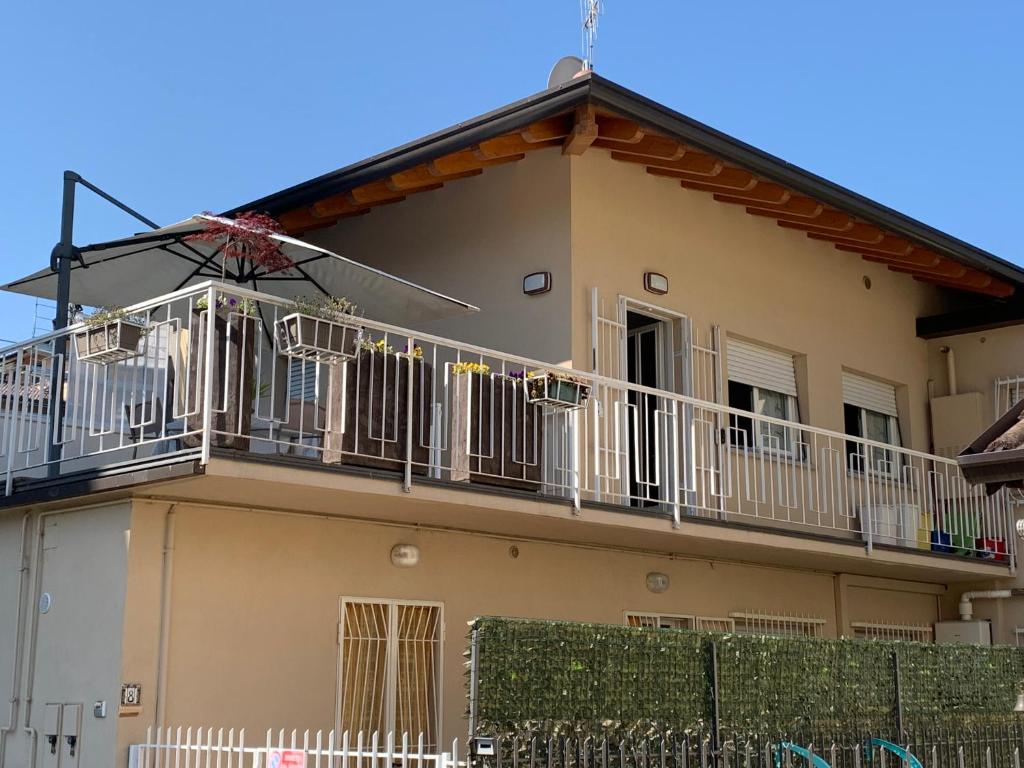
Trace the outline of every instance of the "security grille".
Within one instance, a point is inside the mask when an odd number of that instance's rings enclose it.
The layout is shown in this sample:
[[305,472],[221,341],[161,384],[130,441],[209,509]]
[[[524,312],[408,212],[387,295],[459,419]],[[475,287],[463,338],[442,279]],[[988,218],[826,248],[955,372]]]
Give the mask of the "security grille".
[[695,629],[695,617],[687,615],[663,614],[628,612],[625,616],[627,625],[633,627],[669,629]]
[[1024,376],[1010,376],[995,379],[995,417],[999,418],[1018,402],[1024,398]]
[[898,641],[932,643],[933,628],[929,625],[895,624],[860,622],[851,622],[851,626],[854,632],[854,637],[861,639],[870,640]]
[[743,612],[729,613],[730,618],[735,621],[735,630],[736,634],[774,636],[781,637],[821,637],[825,620],[817,617],[809,617],[790,615]]
[[426,748],[434,749],[438,746],[439,711],[439,691],[441,668],[442,607],[437,604],[380,600],[343,600],[339,636],[340,642],[339,727],[342,732],[423,733]]

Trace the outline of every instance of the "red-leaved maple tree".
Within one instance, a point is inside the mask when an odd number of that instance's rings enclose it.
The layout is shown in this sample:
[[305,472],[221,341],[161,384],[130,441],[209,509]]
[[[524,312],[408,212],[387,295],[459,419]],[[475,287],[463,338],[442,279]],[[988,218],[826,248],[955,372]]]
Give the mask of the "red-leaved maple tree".
[[248,211],[237,215],[233,220],[219,219],[207,220],[203,231],[187,236],[185,240],[215,243],[221,246],[222,265],[230,258],[244,259],[264,268],[268,274],[292,267],[295,263],[280,250],[280,242],[270,236],[284,232],[281,226],[273,217],[253,211]]

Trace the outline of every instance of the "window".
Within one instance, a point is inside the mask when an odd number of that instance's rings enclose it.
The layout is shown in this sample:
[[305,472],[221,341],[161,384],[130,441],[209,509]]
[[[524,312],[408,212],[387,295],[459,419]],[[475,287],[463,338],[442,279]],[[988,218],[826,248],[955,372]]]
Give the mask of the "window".
[[368,739],[372,732],[406,734],[414,741],[422,734],[426,748],[435,749],[439,746],[442,616],[441,604],[348,598],[342,600],[341,622],[339,626],[339,729],[354,734],[362,731]]
[[776,614],[752,613],[729,613],[730,618],[735,621],[735,630],[737,634],[759,635],[783,637],[820,637],[826,620],[816,617],[810,617]]
[[317,363],[313,361],[307,361],[297,358],[289,358],[289,382],[288,386],[289,398],[294,401],[301,401],[309,403],[315,402],[316,398],[317,372]]
[[693,616],[668,614],[627,612],[625,616],[626,624],[631,627],[668,629],[695,629],[695,621]]
[[[754,414],[797,423],[799,418],[794,364],[792,355],[731,338],[728,344],[728,394],[730,407],[750,412]],[[799,438],[799,431],[784,425],[736,415],[731,415],[729,442],[736,447],[786,453],[793,453]]]
[[732,619],[719,617],[705,617],[686,615],[627,612],[625,616],[626,624],[632,627],[667,629],[694,629],[706,631],[725,632],[734,632],[734,623]]
[[[844,425],[848,435],[879,443],[901,446],[901,439],[896,404],[895,389],[893,385],[844,372],[843,379]],[[848,469],[853,471],[892,474],[898,472],[898,456],[897,452],[848,440],[846,447]]]
[[928,643],[932,642],[932,627],[928,625],[907,625],[863,622],[851,622],[855,637],[859,639],[893,641],[916,642]]

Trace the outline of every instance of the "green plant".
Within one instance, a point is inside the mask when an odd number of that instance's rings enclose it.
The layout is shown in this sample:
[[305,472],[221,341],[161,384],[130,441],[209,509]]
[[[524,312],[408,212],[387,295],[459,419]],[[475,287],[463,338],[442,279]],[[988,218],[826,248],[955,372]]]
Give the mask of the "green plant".
[[[248,316],[252,316],[256,314],[257,308],[256,302],[247,298],[240,298],[218,294],[215,300],[215,310],[225,310]],[[196,310],[205,311],[209,304],[208,298],[205,294],[196,299],[194,306]]]
[[295,299],[293,305],[296,312],[313,317],[328,320],[341,320],[355,315],[357,305],[342,297],[317,295],[299,297]]
[[129,314],[125,308],[117,306],[107,306],[98,308],[92,314],[84,318],[85,326],[92,327],[109,324],[121,320],[141,325],[145,324],[146,320],[144,315]]
[[530,731],[554,735],[569,734],[616,737],[684,733],[703,727],[711,718],[710,653],[714,642],[718,665],[719,716],[722,728],[773,733],[798,730],[851,734],[892,728],[896,703],[894,659],[898,659],[904,724],[920,728],[972,725],[983,726],[1012,722],[1018,680],[1024,677],[1024,649],[837,639],[785,638],[678,630],[653,630],[610,625],[533,621],[488,617],[473,621],[477,651],[477,732],[502,735]]

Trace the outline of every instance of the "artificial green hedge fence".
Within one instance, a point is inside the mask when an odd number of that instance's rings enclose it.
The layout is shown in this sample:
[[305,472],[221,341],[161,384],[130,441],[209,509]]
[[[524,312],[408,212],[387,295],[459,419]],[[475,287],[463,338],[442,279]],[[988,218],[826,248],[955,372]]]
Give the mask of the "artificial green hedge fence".
[[917,728],[1011,722],[1018,684],[1024,677],[1024,651],[1017,648],[770,637],[576,623],[480,617],[471,626],[469,652],[471,710],[477,734],[498,735],[523,733],[631,736],[690,732],[709,727],[713,708],[711,658],[713,644],[717,655],[719,723],[723,729],[779,733],[797,730],[852,734],[895,730],[896,696],[894,655],[898,660],[903,726]]

